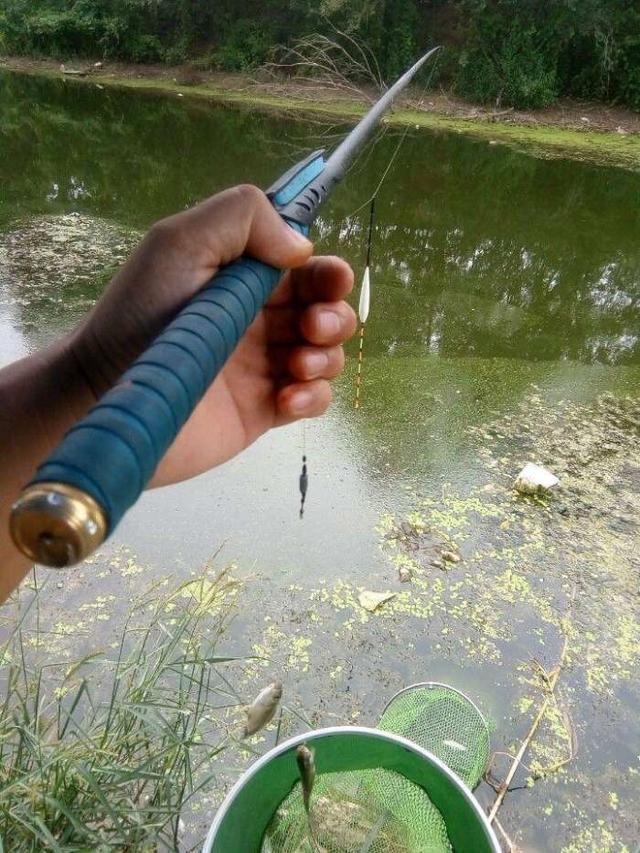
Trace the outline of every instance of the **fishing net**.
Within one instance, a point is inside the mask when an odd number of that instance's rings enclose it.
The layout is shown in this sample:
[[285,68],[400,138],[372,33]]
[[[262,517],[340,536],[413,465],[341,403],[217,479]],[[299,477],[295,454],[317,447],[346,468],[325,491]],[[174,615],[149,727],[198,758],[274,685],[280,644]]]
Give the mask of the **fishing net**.
[[398,693],[387,705],[378,724],[379,729],[392,732],[407,738],[438,757],[472,789],[478,784],[486,769],[490,753],[490,737],[487,725],[480,711],[470,699],[462,693],[447,685],[431,682],[412,686]]
[[[445,822],[424,789],[393,770],[379,769],[329,773],[317,776],[313,788],[309,815],[304,808],[301,785],[297,784],[275,813],[263,840],[262,853],[375,853],[444,853],[452,850]],[[486,723],[476,706],[460,692],[445,685],[430,683],[407,688],[392,699],[382,715],[379,728],[405,737],[441,759],[471,788],[475,787],[484,772],[489,756],[489,736]]]

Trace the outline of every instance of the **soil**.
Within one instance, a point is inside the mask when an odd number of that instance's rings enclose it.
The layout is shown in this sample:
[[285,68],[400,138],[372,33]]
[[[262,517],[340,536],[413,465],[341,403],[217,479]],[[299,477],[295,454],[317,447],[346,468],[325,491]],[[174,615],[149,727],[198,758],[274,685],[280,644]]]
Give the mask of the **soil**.
[[[66,71],[66,76],[113,83],[118,81],[157,81],[159,89],[171,84],[188,89],[192,87],[208,87],[212,96],[221,92],[259,99],[278,99],[286,97],[298,101],[313,101],[317,110],[318,99],[332,103],[343,102],[346,109],[366,93],[329,87],[310,80],[299,80],[266,74],[253,77],[247,75],[200,71],[191,66],[169,67],[165,65],[140,65],[121,63],[103,63],[97,68],[92,61],[72,62],[62,65],[57,61],[36,59],[25,57],[2,57],[0,67],[27,73],[62,74]],[[443,90],[417,98],[414,92],[404,102],[411,109],[456,119],[486,121],[500,124],[615,133],[621,135],[640,134],[640,113],[621,106],[563,99],[548,107],[526,111],[496,107],[482,106],[465,101]],[[84,72],[83,76],[73,72]]]

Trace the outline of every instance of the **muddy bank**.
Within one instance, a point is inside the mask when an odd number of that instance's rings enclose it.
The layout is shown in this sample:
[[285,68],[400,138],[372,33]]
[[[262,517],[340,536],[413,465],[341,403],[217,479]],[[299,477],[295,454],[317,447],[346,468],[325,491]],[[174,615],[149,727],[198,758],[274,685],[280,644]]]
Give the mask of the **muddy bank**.
[[[564,101],[550,107],[533,111],[497,110],[467,103],[448,93],[414,93],[406,98],[396,112],[387,117],[386,122],[460,133],[485,139],[491,144],[505,144],[522,148],[539,157],[563,157],[618,166],[635,170],[640,169],[640,115],[628,109],[599,104]],[[252,78],[247,76],[197,71],[189,67],[141,66],[113,63],[96,69],[88,62],[70,64],[66,70],[83,72],[64,75],[58,62],[21,57],[6,57],[0,60],[0,69],[58,77],[75,84],[125,87],[166,93],[178,97],[201,98],[269,111],[320,114],[346,120],[362,115],[368,105],[364,98],[360,101],[312,82]]]

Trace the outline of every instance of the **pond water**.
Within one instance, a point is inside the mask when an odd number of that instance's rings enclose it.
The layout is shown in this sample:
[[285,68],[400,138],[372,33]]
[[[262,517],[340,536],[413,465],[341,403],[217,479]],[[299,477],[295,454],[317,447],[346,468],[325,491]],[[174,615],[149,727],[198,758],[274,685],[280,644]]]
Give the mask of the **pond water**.
[[[640,370],[640,174],[568,161],[535,159],[518,150],[449,134],[410,130],[379,197],[372,255],[372,310],[366,333],[362,409],[353,411],[355,342],[330,415],[320,421],[284,429],[263,438],[242,457],[189,483],[148,493],[128,515],[98,560],[99,577],[90,566],[52,592],[51,608],[62,615],[99,596],[113,596],[111,629],[127,603],[120,600],[122,553],[134,554],[144,580],[187,577],[215,553],[248,580],[247,606],[233,624],[230,643],[260,646],[279,661],[301,703],[322,722],[357,718],[371,725],[393,691],[414,680],[444,679],[467,691],[490,717],[496,750],[515,751],[541,700],[525,670],[532,657],[551,670],[567,636],[569,653],[558,685],[564,696],[537,758],[544,769],[561,762],[573,728],[577,743],[572,761],[534,784],[520,772],[520,789],[508,796],[501,815],[510,835],[530,851],[632,850],[640,833],[638,689],[638,493],[640,486],[636,400]],[[169,97],[128,93],[57,81],[2,75],[0,88],[0,366],[35,350],[68,329],[96,298],[131,241],[157,219],[236,182],[266,185],[308,150],[333,142],[345,128]],[[368,212],[365,206],[398,142],[398,130],[384,134],[362,155],[317,222],[317,251],[340,253],[362,274]],[[557,467],[565,491],[551,503],[515,500],[510,484],[527,460]],[[373,616],[358,608],[357,590],[394,590],[396,601]],[[62,278],[37,267],[55,244],[77,250]],[[299,522],[297,482],[303,445],[309,458],[310,484],[305,519]],[[102,267],[77,234],[107,245]],[[458,549],[463,561],[448,567],[436,558],[443,547]],[[414,583],[399,585],[395,569],[405,561]],[[478,794],[487,804],[494,795],[486,784]]]

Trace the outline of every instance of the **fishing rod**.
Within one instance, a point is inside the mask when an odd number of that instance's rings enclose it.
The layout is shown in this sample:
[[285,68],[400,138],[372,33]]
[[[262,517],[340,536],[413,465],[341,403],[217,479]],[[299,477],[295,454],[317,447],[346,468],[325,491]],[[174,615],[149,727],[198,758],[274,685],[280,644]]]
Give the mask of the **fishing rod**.
[[[245,255],[220,270],[184,308],[116,384],[65,436],[60,444],[39,468],[12,508],[9,526],[14,543],[23,553],[38,563],[61,568],[78,562],[89,556],[114,530],[128,509],[135,504],[172,442],[280,280],[282,271]],[[439,47],[435,47],[424,55],[389,88],[326,160],[323,148],[312,153],[284,173],[266,192],[275,209],[294,230],[307,235],[322,203],[329,196],[392,103]]]

